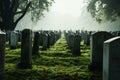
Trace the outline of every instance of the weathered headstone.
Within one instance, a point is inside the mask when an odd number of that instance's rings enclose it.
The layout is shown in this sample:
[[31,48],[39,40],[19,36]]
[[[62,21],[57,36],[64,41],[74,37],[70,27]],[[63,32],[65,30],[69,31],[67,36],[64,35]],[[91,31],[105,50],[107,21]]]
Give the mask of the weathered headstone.
[[39,38],[40,40],[39,32],[35,32],[34,35],[34,40],[32,53],[34,55],[39,55]]
[[119,37],[115,37],[108,40],[104,42],[104,47],[103,62],[103,80],[120,80],[120,35]]
[[22,42],[21,41],[22,36],[21,31],[18,31],[18,42]]
[[46,50],[47,49],[48,39],[48,34],[47,33],[43,33],[43,48],[41,49]]
[[40,34],[39,45],[42,46],[43,44],[43,33],[41,31],[40,33],[39,36]]
[[81,39],[80,35],[74,35],[73,48],[73,53],[72,51],[73,55],[81,55],[80,48],[80,43]]
[[5,67],[4,69],[5,61],[5,45],[6,37],[5,32],[4,34],[1,30],[0,32],[0,80],[4,80],[5,72]]
[[49,42],[50,46],[54,44],[54,35],[52,31],[50,34]]
[[103,62],[103,80],[120,80],[120,63],[119,65],[120,61],[120,35],[119,37],[115,37],[108,40],[104,42],[104,47]]
[[19,68],[27,69],[28,68],[32,68],[32,31],[28,29],[24,29],[22,32],[22,36],[21,49],[21,61],[18,65]]
[[90,57],[90,62],[89,69],[92,70],[102,70],[103,62],[103,42],[113,37],[113,35],[107,32],[101,31],[102,32],[97,32],[92,35],[91,38],[91,42],[90,46],[91,50]]
[[73,51],[73,49],[74,45],[73,47],[74,43],[74,34],[70,34],[68,37],[68,44],[71,50],[72,53]]
[[11,31],[10,34],[10,49],[16,49],[17,48],[17,44],[18,40],[17,32]]
[[48,34],[48,39],[47,48],[51,47],[50,46],[50,40],[51,36],[49,32]]

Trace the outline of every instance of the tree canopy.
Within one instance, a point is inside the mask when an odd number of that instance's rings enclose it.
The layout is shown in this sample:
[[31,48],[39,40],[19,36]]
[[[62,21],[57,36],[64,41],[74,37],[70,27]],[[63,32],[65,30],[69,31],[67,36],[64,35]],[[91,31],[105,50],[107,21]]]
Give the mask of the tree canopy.
[[120,17],[120,0],[89,0],[88,3],[88,7],[87,8],[88,10],[94,18],[97,18],[95,19],[99,22],[107,20],[108,22],[108,20],[113,21],[114,21]]
[[17,24],[25,15],[25,14],[30,12],[31,14],[31,18],[34,22],[35,21],[39,20],[42,15],[43,17],[43,11],[45,10],[49,10],[49,6],[51,6],[51,5],[53,1],[54,0],[0,0],[0,29],[5,30],[14,30]]

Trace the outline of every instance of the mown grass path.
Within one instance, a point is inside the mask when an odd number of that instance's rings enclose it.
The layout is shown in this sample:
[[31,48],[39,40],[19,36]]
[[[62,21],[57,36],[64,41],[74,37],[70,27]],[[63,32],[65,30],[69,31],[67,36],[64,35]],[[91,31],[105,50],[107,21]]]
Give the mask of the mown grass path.
[[91,73],[90,73],[88,69],[89,59],[89,47],[87,47],[83,45],[82,48],[82,55],[80,56],[73,56],[69,49],[66,41],[64,36],[62,36],[55,44],[48,49],[44,51],[38,51],[40,52],[40,56],[33,56],[32,60],[33,68],[31,69],[19,69],[15,66],[19,63],[20,59],[20,50],[19,48],[14,50],[9,50],[7,47],[6,50],[6,60],[5,62],[6,80],[90,80]]

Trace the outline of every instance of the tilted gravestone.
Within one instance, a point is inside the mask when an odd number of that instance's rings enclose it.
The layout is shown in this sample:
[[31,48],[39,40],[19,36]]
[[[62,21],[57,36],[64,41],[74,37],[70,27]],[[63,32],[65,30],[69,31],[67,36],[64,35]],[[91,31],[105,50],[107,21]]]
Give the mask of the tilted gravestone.
[[24,29],[22,32],[22,36],[21,49],[21,60],[19,64],[18,63],[18,67],[23,69],[32,68],[32,31],[28,29]]
[[73,53],[72,51],[73,55],[81,55],[80,50],[80,43],[81,39],[80,35],[74,35],[73,48]]
[[4,80],[5,72],[5,44],[6,38],[6,34],[1,31],[0,32],[0,80]]
[[89,69],[92,70],[102,70],[103,62],[103,42],[113,37],[113,35],[107,32],[101,31],[102,32],[97,32],[93,34],[92,34],[91,38],[91,42],[90,46],[91,50],[90,57],[90,62]]
[[104,47],[103,62],[103,80],[120,80],[120,35],[119,37],[115,37],[108,40],[104,42]]
[[39,55],[39,41],[40,37],[39,32],[35,32],[34,35],[34,40],[32,52],[33,55]]
[[16,49],[17,48],[18,38],[17,32],[11,31],[10,34],[10,49]]

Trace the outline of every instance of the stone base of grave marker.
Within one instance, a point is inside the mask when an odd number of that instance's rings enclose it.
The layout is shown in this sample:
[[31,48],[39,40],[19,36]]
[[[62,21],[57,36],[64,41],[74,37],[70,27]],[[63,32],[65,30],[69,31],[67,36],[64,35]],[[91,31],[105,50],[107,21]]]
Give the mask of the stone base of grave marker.
[[99,64],[94,62],[95,63],[90,63],[88,66],[89,70],[91,71],[98,70],[102,70],[102,65]]
[[16,66],[18,66],[18,68],[23,69],[31,69],[32,68],[32,64],[20,63]]

